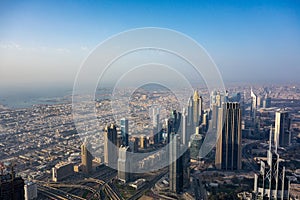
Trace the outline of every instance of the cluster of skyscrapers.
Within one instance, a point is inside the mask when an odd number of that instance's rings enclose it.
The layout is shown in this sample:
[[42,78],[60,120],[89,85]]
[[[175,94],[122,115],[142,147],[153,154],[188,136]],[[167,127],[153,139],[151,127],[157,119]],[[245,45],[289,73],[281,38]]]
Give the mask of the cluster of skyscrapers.
[[[182,192],[184,188],[189,187],[190,177],[190,159],[198,160],[200,149],[206,134],[217,134],[216,142],[215,167],[221,170],[238,170],[242,169],[242,151],[241,147],[242,135],[242,113],[244,109],[244,98],[238,93],[229,98],[227,92],[223,94],[219,92],[213,91],[210,97],[210,109],[204,111],[202,103],[202,98],[196,90],[189,100],[187,109],[184,108],[182,112],[172,111],[170,117],[162,124],[159,113],[159,108],[152,109],[153,130],[152,137],[154,144],[163,143],[168,145],[167,152],[169,163],[169,190],[176,193]],[[125,183],[131,180],[130,168],[132,168],[129,153],[136,152],[138,148],[138,142],[137,138],[129,138],[128,118],[121,118],[119,127],[120,133],[119,135],[117,125],[113,124],[106,126],[104,134],[104,163],[110,167],[118,169],[118,178]],[[289,183],[285,175],[285,168],[282,166],[277,152],[272,152],[270,147],[267,162],[261,162],[261,169],[259,174],[255,178],[255,187],[254,191],[257,197],[262,196],[274,197],[275,196],[279,199],[286,199],[288,193]],[[281,110],[276,112],[275,123],[275,132],[273,136],[276,149],[280,146],[286,146],[290,144],[290,117],[287,111]],[[250,118],[255,124],[256,112],[258,108],[257,97],[251,89],[251,95]],[[91,169],[91,156],[83,144],[82,149],[82,163],[85,167],[87,174]],[[147,148],[147,139],[145,135],[141,135],[139,141],[140,147]],[[266,95],[262,100],[261,106],[266,107],[270,106],[270,98]],[[209,127],[212,132],[207,132]]]

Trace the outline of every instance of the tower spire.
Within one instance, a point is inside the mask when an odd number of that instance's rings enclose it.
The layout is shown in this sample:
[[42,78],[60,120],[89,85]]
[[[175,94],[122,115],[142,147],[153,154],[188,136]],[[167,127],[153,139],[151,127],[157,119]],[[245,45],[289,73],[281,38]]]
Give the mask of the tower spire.
[[199,97],[200,98],[197,90],[194,91],[193,99],[194,101],[198,101]]

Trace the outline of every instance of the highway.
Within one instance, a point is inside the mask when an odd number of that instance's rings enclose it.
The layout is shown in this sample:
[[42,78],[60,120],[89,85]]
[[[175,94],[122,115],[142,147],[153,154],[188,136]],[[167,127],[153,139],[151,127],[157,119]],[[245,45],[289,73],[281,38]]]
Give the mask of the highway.
[[193,186],[195,197],[196,200],[206,200],[208,199],[206,190],[203,184],[202,185],[202,181],[198,176],[197,178],[194,174],[193,177]]
[[252,157],[252,155],[248,153],[248,150],[251,149],[252,146],[261,142],[262,141],[256,140],[250,140],[252,141],[245,142],[242,146],[242,156],[245,160],[246,161],[245,165],[246,163],[253,171],[257,171],[258,170],[258,166],[257,164]]
[[68,199],[77,200],[85,200],[84,198],[71,194],[59,189],[48,186],[44,186],[44,185],[37,184],[38,186],[38,191],[42,193],[44,195],[52,197],[55,199],[70,200]]
[[165,169],[161,174],[157,176],[148,183],[147,183],[141,188],[140,188],[138,192],[133,195],[133,196],[128,199],[129,200],[136,200],[140,198],[145,192],[153,187],[155,183],[161,179],[162,177],[168,173],[168,169]]

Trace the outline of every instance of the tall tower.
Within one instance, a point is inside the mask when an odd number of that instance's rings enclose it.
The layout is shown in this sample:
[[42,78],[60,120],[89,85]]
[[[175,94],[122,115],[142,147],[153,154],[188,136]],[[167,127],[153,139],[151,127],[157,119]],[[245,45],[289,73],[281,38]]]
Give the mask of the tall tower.
[[220,92],[218,91],[215,98],[216,103],[217,107],[221,107],[222,103],[222,97]]
[[203,142],[203,134],[202,129],[203,129],[201,125],[199,126],[201,127],[196,127],[196,133],[192,135],[191,135],[189,147],[190,151],[190,158],[194,160],[198,160],[199,156],[199,152],[202,144]]
[[187,124],[188,118],[187,114],[185,109],[183,107],[182,118],[182,126],[181,135],[180,140],[181,138],[181,143],[184,145],[188,145],[189,139],[190,139],[190,135],[189,133]]
[[272,148],[272,128],[271,126],[270,131],[269,148],[267,156],[267,162],[261,160],[260,165],[260,170],[259,174],[255,174],[254,185],[254,194],[256,195],[255,199],[284,200],[289,200],[289,192],[290,182],[286,175],[286,170],[284,166],[283,167],[283,162],[279,159],[279,155],[276,147],[274,151]]
[[211,113],[210,117],[211,121],[209,122],[209,126],[211,126],[211,128],[216,130],[218,126],[218,114],[219,108],[221,108],[223,104],[224,103],[228,101],[228,94],[226,93],[224,94],[219,91],[218,92],[214,91],[211,94],[210,99],[211,99],[210,103],[211,103],[210,107]]
[[251,103],[250,116],[253,123],[254,123],[256,118],[257,104],[257,96],[253,91],[251,87]]
[[266,94],[265,95],[263,102],[263,108],[270,108],[271,106],[271,99],[268,95],[268,93]]
[[181,119],[182,114],[181,113],[176,111],[177,110],[173,110],[171,116],[167,121],[167,133],[168,143],[170,142],[171,134],[172,132],[177,133],[181,130],[178,129],[180,129]]
[[216,148],[216,153],[215,164],[218,169],[229,170],[241,170],[241,115],[240,104],[235,102],[228,102],[223,104],[223,108],[219,108],[218,137]]
[[3,173],[3,171],[1,171],[0,176],[0,199],[3,200],[23,200],[25,199],[24,192],[24,179],[23,181],[22,177],[16,176],[16,174],[14,170],[14,166],[16,166],[12,163],[8,162],[3,164],[1,162],[0,164],[1,170],[5,169],[5,168],[10,171],[7,173]]
[[122,145],[124,146],[128,146],[128,119],[124,118],[122,118],[120,122],[120,126],[122,139]]
[[118,179],[126,183],[126,182],[130,181],[130,160],[128,155],[129,149],[129,147],[127,146],[121,146],[119,149],[118,167]]
[[88,174],[92,172],[92,163],[93,157],[91,153],[90,153],[88,149],[89,147],[87,146],[88,144],[89,143],[85,142],[81,145],[81,156],[82,164],[84,168],[83,171]]
[[153,132],[154,143],[156,144],[160,142],[161,142],[162,138],[162,129],[160,121],[160,117],[159,112],[160,114],[160,109],[159,107],[155,107],[151,109],[152,113],[151,111],[152,119],[153,129],[152,134]]
[[199,114],[200,102],[200,98],[197,90],[195,90],[193,97],[193,122],[194,126],[198,126],[199,124],[199,120],[200,112]]
[[277,145],[275,146],[285,147],[289,145],[290,145],[291,139],[291,130],[290,132],[291,119],[288,112],[283,110],[279,111],[277,111],[275,115],[275,126],[274,143]]
[[116,168],[117,166],[118,153],[117,142],[117,133],[116,126],[113,124],[109,125],[111,126],[106,126],[104,134],[104,160],[105,164],[109,166],[109,167]]
[[183,163],[182,156],[178,156],[180,155],[180,141],[178,135],[173,132],[172,134],[171,132],[171,140],[169,146],[169,157],[170,161],[169,170],[169,186],[170,191],[177,193],[181,192],[183,189]]
[[189,133],[192,133],[194,130],[193,113],[193,100],[192,96],[191,96],[188,101],[187,120],[187,128]]

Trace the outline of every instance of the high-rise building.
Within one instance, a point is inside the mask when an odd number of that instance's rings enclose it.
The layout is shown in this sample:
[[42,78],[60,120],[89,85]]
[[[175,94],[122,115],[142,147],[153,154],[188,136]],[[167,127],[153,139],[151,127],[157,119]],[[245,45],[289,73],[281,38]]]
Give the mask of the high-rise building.
[[89,146],[88,148],[89,143],[85,142],[81,145],[81,159],[83,168],[83,172],[84,172],[88,174],[92,172],[92,163],[93,157],[91,153],[89,151]]
[[191,126],[189,127],[193,126],[193,115],[194,117],[193,110],[193,97],[191,96],[188,101],[188,114],[187,112],[188,116],[188,126]]
[[209,125],[208,112],[206,111],[204,111],[202,119],[203,130],[206,132],[208,129]]
[[257,96],[253,91],[251,87],[251,104],[250,113],[250,117],[253,123],[254,123],[256,119],[257,105]]
[[185,145],[189,145],[188,144],[190,138],[190,134],[189,134],[190,132],[188,130],[188,124],[187,126],[188,117],[185,109],[183,109],[182,116],[181,125],[182,123],[181,128],[182,130],[180,131],[181,135],[180,140],[181,138],[181,143]]
[[183,189],[183,163],[182,156],[180,156],[180,143],[179,136],[173,132],[173,133],[170,134],[171,138],[169,146],[169,157],[170,161],[169,170],[169,186],[170,191],[177,193],[180,193]]
[[176,111],[177,110],[173,110],[171,116],[167,121],[167,131],[166,129],[167,135],[167,140],[169,144],[170,140],[171,136],[170,136],[172,132],[177,133],[182,130],[180,130],[181,122],[181,115],[182,115],[181,113]]
[[181,138],[182,130],[180,129],[183,118],[187,119],[187,116],[185,114],[181,115],[181,113],[174,110],[171,117],[168,121],[168,128],[169,146],[168,150],[169,160],[169,188],[171,192],[180,193],[184,187],[188,187],[189,183],[189,178],[190,174],[189,170],[190,160],[190,153],[188,147],[187,149],[187,144],[182,144]]
[[25,199],[26,200],[32,200],[37,199],[37,184],[33,182],[27,181],[25,181],[24,191]]
[[140,138],[140,148],[142,149],[146,149],[148,145],[148,140],[146,136],[147,135],[141,135]]
[[213,129],[216,130],[218,126],[218,114],[219,108],[221,108],[223,104],[224,103],[228,101],[228,94],[226,93],[224,94],[219,91],[218,92],[214,91],[211,93],[210,100],[211,98],[210,105],[210,110],[211,110],[209,126]]
[[201,117],[203,112],[203,108],[202,97],[200,96],[199,95],[197,90],[195,90],[193,97],[193,122],[194,126],[198,126],[200,122],[200,117]]
[[163,139],[162,134],[162,126],[160,122],[160,109],[159,107],[155,107],[150,109],[150,113],[152,117],[152,127],[153,125],[152,132],[152,137],[154,141],[154,144],[160,143]]
[[138,138],[134,137],[131,137],[129,141],[129,147],[130,151],[134,153],[138,152]]
[[[56,182],[63,180],[63,179],[68,177],[74,174],[74,167],[73,163],[67,162],[63,162],[56,164],[52,169],[52,179],[55,183]],[[85,169],[85,166],[84,167]]]
[[[12,163],[5,163],[5,167],[10,170],[9,172],[4,174],[4,173],[1,172],[0,177],[0,199],[3,200],[23,200],[25,199],[24,190],[24,180],[20,177],[15,175],[14,167]],[[2,163],[0,163],[0,167],[2,168]]]
[[[189,188],[190,184],[190,150],[188,147],[185,152],[184,152],[182,156],[183,172],[183,188]],[[184,144],[182,148],[185,149]]]
[[128,119],[124,118],[122,118],[120,122],[120,126],[122,141],[122,145],[124,146],[128,146],[128,136],[129,138],[128,133]]
[[118,167],[117,166],[118,155],[117,138],[117,133],[116,126],[113,124],[110,125],[105,127],[104,138],[104,163],[108,166],[114,168]]
[[215,162],[216,168],[224,170],[241,170],[241,115],[240,104],[235,102],[228,102],[223,104],[223,108],[219,108],[218,133],[218,138],[216,148],[216,155]]
[[203,139],[202,126],[198,127],[196,127],[196,133],[192,135],[191,136],[189,147],[190,151],[190,158],[194,160],[198,160],[199,156],[199,152],[202,144],[203,143]]
[[282,161],[279,159],[279,155],[276,147],[274,151],[272,148],[272,126],[270,130],[269,148],[267,156],[267,162],[263,161],[260,162],[260,170],[259,174],[255,174],[254,185],[254,189],[255,199],[281,200],[289,200],[289,192],[290,182],[286,176],[286,171]]
[[129,151],[129,147],[127,146],[121,146],[119,149],[118,167],[118,179],[126,183],[126,182],[130,181],[130,160],[128,155]]
[[271,106],[271,98],[267,95],[269,94],[266,94],[263,101],[263,108],[270,108]]
[[211,125],[212,129],[216,130],[217,129],[218,121],[218,114],[219,106],[218,108],[217,104],[213,104],[212,106],[211,115]]
[[291,139],[291,132],[290,127],[291,123],[291,119],[288,111],[280,110],[281,111],[277,111],[275,115],[275,127],[274,142],[277,146],[284,147],[290,145]]

